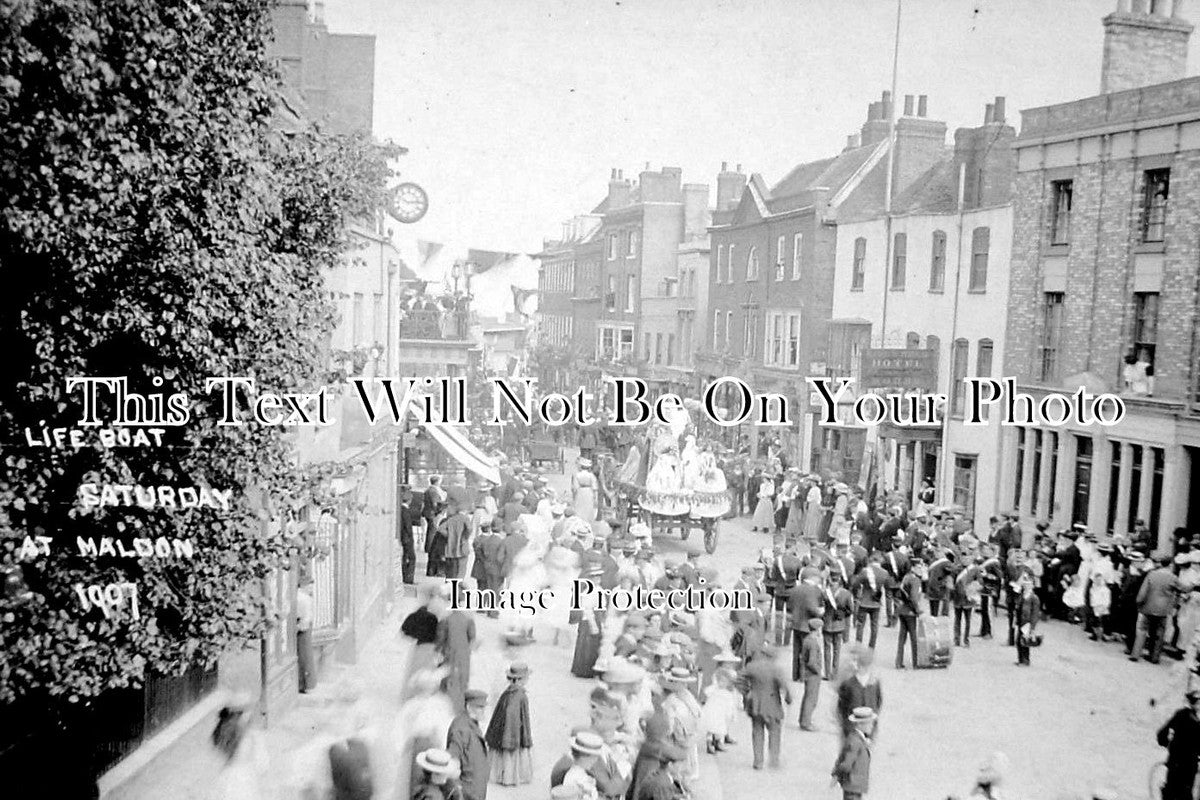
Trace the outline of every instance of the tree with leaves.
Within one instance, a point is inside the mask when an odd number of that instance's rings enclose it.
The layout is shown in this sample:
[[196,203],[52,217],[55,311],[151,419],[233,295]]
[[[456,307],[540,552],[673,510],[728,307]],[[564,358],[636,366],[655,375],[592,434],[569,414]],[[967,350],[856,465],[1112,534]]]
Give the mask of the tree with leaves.
[[[370,217],[385,204],[390,161],[402,151],[360,135],[333,136],[301,123],[280,125],[279,78],[267,55],[271,5],[263,0],[0,0],[0,220],[0,262],[6,285],[0,296],[0,338],[4,342],[6,378],[0,385],[0,566],[20,566],[32,595],[25,603],[0,602],[0,703],[86,704],[108,690],[141,685],[148,676],[211,666],[228,647],[258,638],[270,623],[260,579],[288,562],[292,542],[285,533],[269,534],[263,520],[304,497],[313,480],[298,469],[286,430],[256,425],[218,427],[217,396],[204,390],[208,376],[247,376],[270,392],[312,391],[329,371],[324,348],[334,317],[324,289],[324,273],[348,255],[347,219]],[[128,391],[144,394],[186,393],[193,403],[190,423],[167,429],[162,447],[30,447],[25,429],[77,427],[82,394],[66,390],[72,376],[128,376]],[[84,482],[153,485],[203,485],[234,492],[233,510],[113,508],[84,512],[76,498]],[[82,557],[75,537],[139,537],[185,539],[194,546],[191,559]],[[141,616],[84,609],[75,585],[136,583]],[[21,550],[26,538],[41,535],[50,541],[35,557]],[[107,402],[100,417],[112,419],[115,409]]]

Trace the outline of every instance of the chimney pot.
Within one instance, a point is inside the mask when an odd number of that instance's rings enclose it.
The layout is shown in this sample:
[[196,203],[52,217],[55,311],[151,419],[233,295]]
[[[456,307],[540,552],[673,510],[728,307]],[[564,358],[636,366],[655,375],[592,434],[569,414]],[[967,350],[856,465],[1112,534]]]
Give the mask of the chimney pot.
[[743,170],[743,165],[739,163],[736,167],[736,172],[740,174]]
[[612,168],[611,173],[610,180],[616,180],[618,177],[618,172],[616,168]]
[[650,162],[646,162],[645,165],[645,171],[650,171]]
[[989,103],[985,107],[985,115],[984,124],[991,124],[994,120],[994,105]]
[[993,121],[1001,124],[1005,123],[1005,109],[1006,101],[1003,96],[996,96],[994,103]]
[[905,95],[904,104],[904,116],[912,116],[914,112],[914,95]]
[[927,113],[927,101],[928,99],[926,95],[921,95],[918,97],[917,114],[918,117],[926,117]]
[[882,102],[885,106],[890,104],[892,96],[890,91],[886,90],[882,92]]
[[721,163],[721,171],[725,173],[728,169],[728,162],[724,161],[722,162]]

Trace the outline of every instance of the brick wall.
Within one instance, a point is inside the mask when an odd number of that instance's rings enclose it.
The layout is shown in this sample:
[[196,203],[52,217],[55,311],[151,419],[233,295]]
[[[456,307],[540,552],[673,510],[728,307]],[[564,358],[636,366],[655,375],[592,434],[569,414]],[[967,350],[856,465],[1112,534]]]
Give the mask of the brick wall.
[[1069,177],[1074,181],[1070,247],[1066,255],[1066,280],[1062,338],[1058,359],[1060,380],[1085,371],[1093,372],[1116,390],[1121,386],[1122,358],[1132,344],[1134,321],[1134,265],[1137,254],[1153,249],[1139,243],[1143,170],[1169,164],[1171,172],[1157,331],[1155,396],[1170,399],[1184,399],[1191,381],[1191,356],[1197,305],[1196,288],[1200,257],[1200,245],[1195,220],[1200,217],[1200,151],[1188,151],[1165,161],[1139,162],[1129,158],[1079,165],[1069,172],[1036,170],[1017,174],[1014,195],[1014,228],[1005,372],[1029,383],[1040,383],[1038,349],[1043,333],[1044,251],[1051,199],[1049,181]]
[[1113,13],[1104,19],[1105,34],[1103,54],[1101,93],[1107,93],[1177,80],[1185,76],[1188,41],[1193,26],[1181,20],[1148,15],[1144,13]]

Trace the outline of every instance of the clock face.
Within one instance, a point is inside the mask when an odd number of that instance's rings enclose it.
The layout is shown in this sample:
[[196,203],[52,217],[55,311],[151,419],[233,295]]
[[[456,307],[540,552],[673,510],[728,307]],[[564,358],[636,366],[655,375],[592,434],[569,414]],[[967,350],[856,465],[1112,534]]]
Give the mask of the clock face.
[[428,209],[428,196],[424,189],[415,183],[407,182],[399,184],[393,191],[393,197],[390,212],[396,219],[403,223],[410,224],[419,221],[426,213]]

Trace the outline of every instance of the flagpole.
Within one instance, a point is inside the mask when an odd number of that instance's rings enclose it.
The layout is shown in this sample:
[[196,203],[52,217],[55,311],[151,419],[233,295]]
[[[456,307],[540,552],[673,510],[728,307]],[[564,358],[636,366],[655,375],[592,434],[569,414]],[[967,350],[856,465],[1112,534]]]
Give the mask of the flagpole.
[[888,295],[891,290],[891,277],[893,253],[892,214],[892,204],[894,188],[894,175],[896,136],[896,113],[898,82],[898,66],[900,43],[902,0],[896,0],[896,22],[894,40],[891,91],[888,112],[889,116],[887,166],[885,181],[884,211],[885,217],[885,261],[883,273],[883,297],[879,344],[881,348],[886,346],[886,331]]

